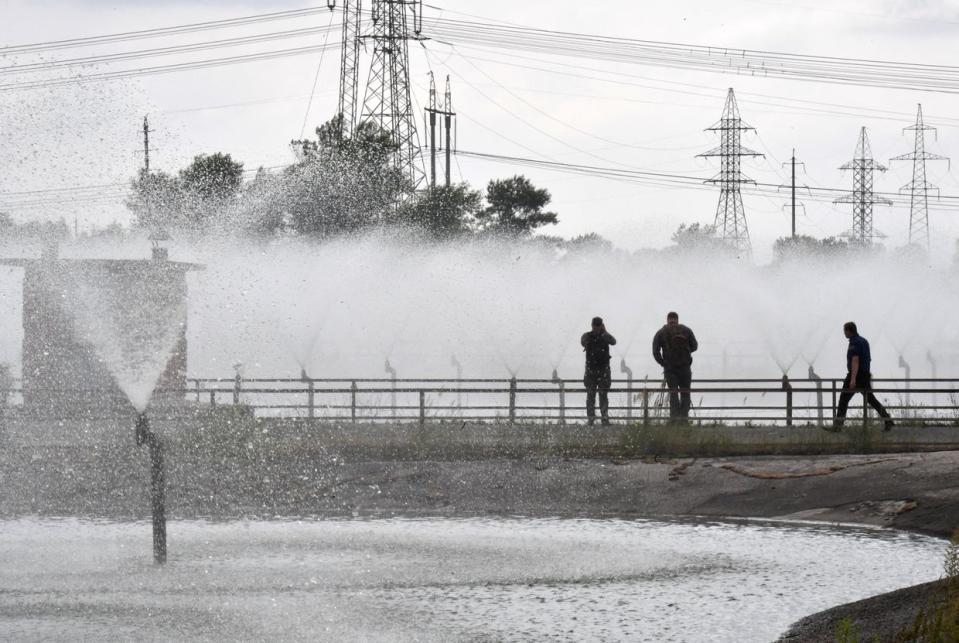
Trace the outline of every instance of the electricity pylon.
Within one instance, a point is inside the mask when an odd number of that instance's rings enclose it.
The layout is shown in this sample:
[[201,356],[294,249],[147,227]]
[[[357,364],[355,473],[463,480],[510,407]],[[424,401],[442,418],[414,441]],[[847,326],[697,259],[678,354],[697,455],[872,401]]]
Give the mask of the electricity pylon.
[[931,131],[936,132],[935,128],[924,124],[921,105],[919,103],[915,125],[908,127],[902,131],[915,131],[914,148],[912,153],[893,157],[891,161],[904,160],[913,160],[913,169],[912,180],[899,190],[910,192],[910,209],[909,242],[924,245],[927,251],[929,250],[930,236],[928,221],[928,195],[930,191],[940,192],[938,187],[930,183],[926,179],[925,161],[930,160],[948,160],[947,157],[929,153],[925,151],[925,131]]
[[698,156],[720,158],[720,173],[706,182],[719,184],[721,190],[714,224],[721,239],[739,252],[749,255],[751,251],[748,229],[740,189],[742,183],[756,183],[741,173],[741,159],[745,156],[763,156],[762,154],[742,146],[741,139],[743,131],[756,130],[741,120],[733,89],[729,88],[724,109],[720,120],[705,131],[715,131],[720,133],[720,145]]
[[872,244],[874,238],[884,236],[873,229],[873,208],[874,204],[892,205],[891,200],[876,196],[873,191],[874,171],[886,171],[886,167],[876,162],[872,157],[872,153],[865,127],[862,126],[853,159],[840,167],[840,170],[853,170],[853,191],[834,200],[834,203],[850,203],[853,207],[853,220],[852,229],[843,235],[864,245]]

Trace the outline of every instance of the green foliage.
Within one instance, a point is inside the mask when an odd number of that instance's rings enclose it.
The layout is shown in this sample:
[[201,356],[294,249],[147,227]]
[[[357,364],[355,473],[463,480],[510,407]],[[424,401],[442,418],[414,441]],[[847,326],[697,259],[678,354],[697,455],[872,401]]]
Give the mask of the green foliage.
[[953,534],[947,547],[944,560],[944,570],[946,577],[955,583],[959,583],[959,528]]
[[911,626],[903,630],[896,635],[895,641],[903,642],[954,643],[959,641],[959,598],[953,597],[936,607],[926,610],[921,610]]
[[847,255],[850,250],[849,242],[833,237],[819,239],[804,235],[798,235],[794,237],[785,237],[777,239],[774,245],[774,259],[778,262],[818,258],[840,258]]
[[60,241],[70,238],[71,234],[70,228],[63,218],[53,221],[27,221],[19,224],[8,213],[0,212],[0,239],[33,240],[52,242]]
[[716,252],[721,253],[729,251],[729,246],[718,237],[716,227],[712,225],[705,225],[698,223],[691,224],[681,224],[671,238],[674,245],[670,250],[676,252],[684,253],[691,252]]
[[835,633],[835,639],[836,643],[859,643],[861,640],[861,633],[859,628],[848,616],[837,623]]
[[482,206],[482,195],[478,192],[470,189],[466,183],[447,186],[438,186],[426,190],[402,207],[399,213],[399,221],[418,230],[422,235],[435,239],[451,239],[468,234],[475,222],[475,218]]
[[519,174],[507,179],[489,181],[486,196],[487,207],[476,213],[476,220],[482,229],[491,233],[514,237],[528,236],[536,229],[548,224],[557,224],[558,214],[543,210],[551,201],[549,190],[536,188],[529,179]]
[[316,129],[317,139],[291,142],[300,160],[285,171],[283,178],[283,201],[291,227],[296,233],[323,238],[353,233],[396,222],[396,204],[402,195],[411,191],[408,181],[394,166],[392,161],[396,148],[389,135],[370,122],[359,123],[350,139],[342,135],[342,118],[338,116]]
[[614,249],[613,243],[597,233],[589,233],[572,238],[563,244],[570,253],[586,252],[598,252],[611,253]]
[[134,225],[148,230],[177,229],[200,231],[207,229],[216,222],[221,215],[233,205],[242,188],[243,164],[233,160],[229,154],[215,153],[211,155],[201,154],[175,176],[161,171],[149,173],[142,171],[133,184],[133,193],[127,205],[135,214]]

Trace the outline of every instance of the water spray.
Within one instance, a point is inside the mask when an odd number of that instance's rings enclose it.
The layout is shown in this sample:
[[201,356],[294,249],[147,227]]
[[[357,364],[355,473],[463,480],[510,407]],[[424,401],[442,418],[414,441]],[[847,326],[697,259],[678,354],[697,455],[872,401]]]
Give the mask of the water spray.
[[551,382],[558,385],[559,391],[559,422],[564,425],[566,423],[565,418],[565,411],[566,407],[565,402],[565,382],[559,377],[557,369],[554,368],[551,376]]
[[625,373],[627,380],[627,419],[631,420],[632,417],[633,401],[632,387],[633,383],[633,371],[627,364],[623,356],[620,363],[620,372]]
[[457,393],[457,404],[458,408],[462,409],[462,395],[461,386],[463,369],[461,364],[454,353],[451,356],[451,365],[456,369]]
[[816,382],[817,408],[817,416],[818,426],[822,427],[824,423],[823,404],[822,378],[815,372],[813,362],[808,362],[808,370],[807,374],[809,379]]
[[159,437],[150,430],[148,418],[145,413],[140,413],[137,418],[135,426],[135,438],[137,446],[148,445],[151,463],[151,498],[154,560],[156,564],[165,564],[167,556],[165,507],[165,476],[162,443]]
[[[930,365],[932,379],[935,380],[937,379],[937,363],[931,352],[932,351],[927,349],[926,358]],[[937,394],[934,392],[932,395],[933,406],[937,405]],[[938,388],[938,383],[933,380],[931,388],[936,389]]]
[[904,370],[905,376],[905,402],[906,406],[910,406],[911,370],[910,364],[904,360],[903,356],[900,352],[898,359],[898,366]]
[[392,418],[396,419],[397,406],[396,401],[396,387],[397,373],[395,369],[391,364],[388,358],[385,359],[385,372],[390,375],[391,385],[391,410]]

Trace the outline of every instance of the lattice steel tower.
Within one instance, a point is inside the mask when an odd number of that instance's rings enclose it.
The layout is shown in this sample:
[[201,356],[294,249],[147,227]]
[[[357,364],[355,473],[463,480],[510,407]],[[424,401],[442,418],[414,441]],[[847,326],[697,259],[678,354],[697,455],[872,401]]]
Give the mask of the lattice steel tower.
[[874,238],[884,236],[874,231],[873,224],[873,208],[874,204],[892,205],[891,200],[875,196],[873,191],[874,171],[886,171],[886,167],[876,162],[872,157],[872,153],[865,127],[862,126],[853,159],[840,167],[840,170],[853,170],[853,192],[835,199],[833,203],[849,203],[853,205],[853,222],[852,229],[843,235],[862,244],[871,244]]
[[925,151],[925,131],[936,131],[933,127],[924,125],[921,105],[919,103],[915,125],[905,128],[904,131],[915,131],[914,150],[911,154],[906,154],[894,157],[890,160],[913,160],[913,169],[912,180],[900,189],[910,193],[910,209],[909,242],[924,245],[928,251],[930,244],[930,236],[928,222],[928,195],[930,191],[938,191],[938,187],[926,181],[925,161],[929,160],[948,160],[947,157],[929,153]]
[[756,130],[741,120],[733,89],[729,88],[721,120],[705,131],[715,131],[720,133],[720,145],[698,156],[720,158],[720,173],[706,182],[719,184],[721,191],[714,224],[720,237],[727,243],[738,251],[750,254],[751,250],[747,223],[741,196],[740,184],[755,182],[741,173],[741,159],[745,156],[763,156],[762,154],[742,146],[741,139],[743,131]]
[[[393,164],[402,171],[415,189],[426,183],[413,111],[409,74],[408,41],[422,39],[422,0],[371,0],[371,21],[364,30],[360,0],[344,0],[339,108],[343,116],[345,133],[352,133],[359,122],[369,121],[389,133],[396,147]],[[372,42],[372,53],[362,106],[359,102],[359,79],[361,64],[358,46],[362,43]]]
[[[360,31],[362,23],[361,16],[362,0],[340,0],[343,14],[338,112],[342,117],[342,136],[351,137],[356,123],[358,108],[358,76],[360,61]],[[328,0],[328,5],[332,11],[336,4],[335,0]]]

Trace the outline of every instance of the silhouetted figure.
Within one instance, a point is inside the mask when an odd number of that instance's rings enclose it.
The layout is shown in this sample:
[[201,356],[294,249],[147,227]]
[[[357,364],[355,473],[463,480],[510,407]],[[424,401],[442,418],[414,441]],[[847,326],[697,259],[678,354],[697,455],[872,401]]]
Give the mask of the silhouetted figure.
[[586,406],[588,423],[592,425],[595,420],[595,406],[596,396],[598,391],[603,426],[609,424],[608,405],[608,392],[611,386],[610,352],[609,347],[616,344],[616,339],[606,331],[602,318],[594,317],[591,324],[591,330],[582,335],[581,341],[585,354],[585,364],[584,385],[587,391]]
[[686,326],[679,323],[679,315],[675,312],[668,312],[667,323],[655,334],[652,344],[653,357],[664,370],[664,375],[669,392],[670,406],[670,416],[672,420],[684,420],[688,418],[691,401],[690,395],[692,354],[698,349],[698,343],[692,330]]
[[842,429],[850,400],[858,392],[867,397],[867,401],[884,420],[884,430],[889,431],[895,424],[885,408],[872,392],[871,381],[871,355],[869,343],[866,339],[858,334],[857,325],[853,322],[846,322],[843,327],[844,335],[849,341],[847,352],[847,372],[839,398],[834,426],[827,430],[838,431]]

